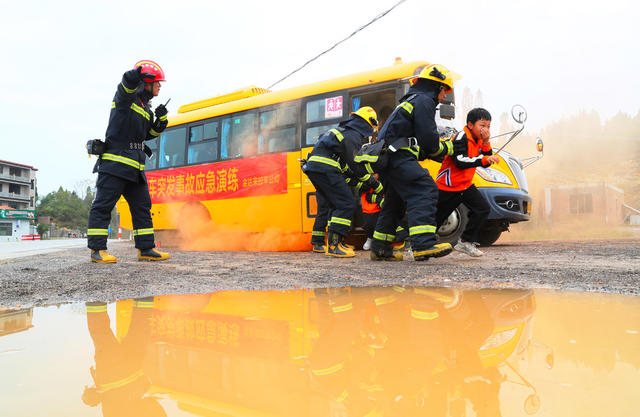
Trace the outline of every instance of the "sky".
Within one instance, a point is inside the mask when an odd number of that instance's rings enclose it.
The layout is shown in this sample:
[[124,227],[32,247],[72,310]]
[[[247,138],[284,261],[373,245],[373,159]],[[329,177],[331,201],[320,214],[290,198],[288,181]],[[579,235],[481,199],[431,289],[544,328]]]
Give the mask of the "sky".
[[[255,84],[265,88],[349,34],[398,1],[394,0],[365,0],[308,2],[299,0],[171,1],[14,1],[0,0],[0,159],[36,166],[40,197],[61,187],[81,192],[96,179],[91,172],[95,159],[88,159],[84,145],[89,138],[104,138],[112,97],[123,73],[141,59],[153,59],[163,67],[167,76],[155,105],[170,98],[169,117],[183,104]],[[398,56],[405,62],[419,60],[440,63],[463,76],[455,88],[459,99],[464,88],[483,92],[483,105],[497,117],[517,103],[529,110],[526,131],[537,132],[550,122],[583,111],[597,110],[604,121],[621,111],[635,116],[640,109],[640,82],[637,71],[640,66],[638,19],[640,15],[640,3],[629,0],[589,1],[545,0],[451,0],[447,1],[407,0],[392,12],[277,86],[276,90],[391,65]]]

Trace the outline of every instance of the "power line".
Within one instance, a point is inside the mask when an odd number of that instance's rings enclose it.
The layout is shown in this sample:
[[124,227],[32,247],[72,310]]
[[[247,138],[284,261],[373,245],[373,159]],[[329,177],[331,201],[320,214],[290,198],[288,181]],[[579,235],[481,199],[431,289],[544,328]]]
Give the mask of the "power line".
[[407,0],[401,0],[387,10],[383,12],[378,15],[373,19],[364,25],[357,29],[355,31],[345,38],[336,43],[329,48],[306,62],[301,66],[274,83],[267,88],[270,89],[276,85],[283,81],[323,55],[329,52],[339,45],[352,37],[356,34],[386,15],[401,4]]

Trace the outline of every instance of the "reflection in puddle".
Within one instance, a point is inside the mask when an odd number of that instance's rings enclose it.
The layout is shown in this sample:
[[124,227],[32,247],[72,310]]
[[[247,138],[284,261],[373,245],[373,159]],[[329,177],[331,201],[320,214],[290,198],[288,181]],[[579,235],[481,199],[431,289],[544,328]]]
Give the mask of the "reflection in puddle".
[[37,309],[27,312],[0,310],[0,324],[5,316],[29,316],[11,328],[32,329],[0,338],[0,352],[16,352],[10,355],[0,355],[0,416],[38,415],[137,416],[404,416],[633,415],[640,404],[637,388],[640,377],[640,301],[637,297],[521,290],[465,290],[425,287],[389,287],[255,292],[219,292],[210,294],[151,297],[112,304],[88,303],[81,310],[79,305]]

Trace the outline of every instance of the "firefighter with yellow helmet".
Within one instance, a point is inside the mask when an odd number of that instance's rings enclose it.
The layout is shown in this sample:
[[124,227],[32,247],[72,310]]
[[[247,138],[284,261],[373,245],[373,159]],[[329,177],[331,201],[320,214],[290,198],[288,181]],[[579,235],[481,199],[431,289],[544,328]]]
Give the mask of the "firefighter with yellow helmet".
[[452,73],[442,65],[433,64],[425,67],[413,78],[411,87],[384,124],[378,136],[378,140],[383,140],[387,146],[388,162],[382,174],[385,180],[385,202],[377,222],[371,246],[371,260],[402,260],[401,256],[394,255],[392,247],[399,219],[407,212],[410,239],[415,261],[422,261],[432,257],[445,256],[453,250],[449,243],[438,244],[436,238],[436,209],[438,198],[438,188],[428,172],[418,162],[428,158],[436,159],[454,152],[450,142],[440,142],[435,118],[437,106],[453,88],[454,78]]
[[91,250],[91,261],[98,263],[113,263],[117,261],[116,257],[107,252],[108,227],[110,222],[112,209],[122,194],[131,208],[135,246],[139,251],[138,259],[143,260],[161,260],[169,258],[169,254],[155,249],[153,224],[150,213],[151,201],[144,169],[147,154],[151,157],[151,151],[143,142],[158,137],[168,124],[166,106],[161,104],[152,113],[150,100],[159,94],[161,86],[160,82],[165,81],[164,71],[156,62],[148,60],[143,60],[136,63],[132,69],[124,73],[112,102],[104,149],[98,152],[100,156],[93,171],[98,173],[96,196],[90,211],[88,227],[88,246]]
[[[373,108],[366,106],[354,111],[347,120],[340,123],[337,128],[332,129],[321,135],[303,166],[303,170],[316,189],[318,212],[312,234],[312,243],[314,252],[323,252],[327,255],[335,257],[355,257],[354,248],[344,243],[350,232],[352,219],[356,206],[355,199],[348,184],[355,184],[357,191],[365,192],[371,189],[376,193],[382,193],[382,185],[360,164],[354,163],[354,155],[377,129],[377,114]],[[325,246],[325,227],[327,227],[327,243]]]

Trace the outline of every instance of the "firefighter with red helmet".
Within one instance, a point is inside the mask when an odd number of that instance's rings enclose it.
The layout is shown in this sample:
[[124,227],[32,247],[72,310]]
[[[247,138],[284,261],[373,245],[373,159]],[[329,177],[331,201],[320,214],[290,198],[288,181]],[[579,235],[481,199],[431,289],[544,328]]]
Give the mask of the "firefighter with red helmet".
[[146,155],[151,156],[151,151],[143,142],[158,137],[168,124],[166,106],[161,104],[152,113],[150,100],[159,94],[161,82],[165,80],[164,72],[158,64],[149,60],[141,60],[135,64],[134,68],[124,73],[111,104],[111,110],[106,135],[105,148],[94,168],[94,172],[98,172],[97,191],[90,211],[88,227],[88,246],[91,250],[91,261],[98,263],[113,263],[117,261],[116,257],[107,252],[107,238],[112,209],[122,194],[131,208],[135,246],[139,251],[138,260],[163,260],[169,258],[169,254],[155,249],[153,224],[150,213],[151,203],[146,177],[144,171]]

